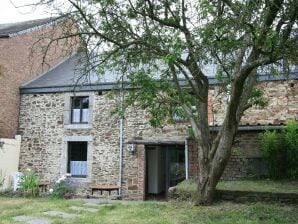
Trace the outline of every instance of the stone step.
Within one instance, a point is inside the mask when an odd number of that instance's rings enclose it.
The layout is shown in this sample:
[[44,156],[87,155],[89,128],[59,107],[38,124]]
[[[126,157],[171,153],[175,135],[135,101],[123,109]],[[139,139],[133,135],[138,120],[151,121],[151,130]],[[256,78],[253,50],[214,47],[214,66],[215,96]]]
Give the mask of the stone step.
[[45,218],[39,218],[30,216],[26,216],[25,215],[21,216],[16,216],[12,218],[14,221],[21,222],[25,222],[27,224],[51,224],[53,221],[50,220]]

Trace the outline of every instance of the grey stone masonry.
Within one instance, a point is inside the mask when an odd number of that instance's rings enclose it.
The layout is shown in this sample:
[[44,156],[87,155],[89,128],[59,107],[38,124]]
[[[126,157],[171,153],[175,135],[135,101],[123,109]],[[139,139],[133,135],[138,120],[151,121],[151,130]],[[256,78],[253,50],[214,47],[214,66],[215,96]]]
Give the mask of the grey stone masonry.
[[[22,139],[20,157],[20,171],[29,168],[34,169],[42,180],[54,182],[67,172],[67,160],[68,141],[87,141],[87,178],[71,178],[72,182],[79,186],[81,194],[90,193],[89,184],[107,184],[120,186],[119,179],[120,135],[119,131],[120,127],[119,117],[112,114],[114,107],[120,103],[117,95],[110,97],[108,91],[100,92],[91,92],[22,94],[20,111],[19,128]],[[268,122],[277,123],[282,122],[289,118],[297,118],[298,113],[297,102],[297,89],[298,81],[294,81],[294,87],[290,86],[284,81],[266,83],[268,91],[264,94],[269,100],[270,112],[263,108],[252,108],[244,114],[243,121],[263,124]],[[187,135],[188,123],[180,122],[174,125],[167,124],[162,128],[152,128],[149,124],[149,114],[144,110],[132,108],[125,110],[123,141],[125,143],[136,138],[148,141],[184,141]],[[140,200],[144,199],[145,185],[145,164],[146,160],[145,145],[138,144],[134,153],[128,152],[124,143],[123,152],[123,160],[121,190],[123,198]],[[81,124],[71,124],[71,96],[89,96],[89,107],[88,122]],[[247,158],[260,158],[256,135],[242,132],[239,136],[240,141],[236,148],[241,148]],[[230,177],[230,173],[236,177],[249,172],[243,168],[242,160],[233,156],[224,175]],[[220,125],[220,121],[223,117],[221,113],[223,109],[222,104],[211,99],[214,108],[218,108],[218,113],[214,115],[215,123]],[[197,156],[189,154],[189,159],[191,159],[189,168],[191,176],[197,172]],[[189,153],[197,151],[193,146],[189,151]],[[286,95],[282,95],[284,89],[287,89]],[[278,98],[278,102],[276,103],[274,98]],[[287,103],[283,104],[285,98]],[[285,114],[284,118],[280,114]],[[217,92],[214,89],[210,91]],[[271,114],[273,110],[275,114]]]
[[[82,192],[89,193],[86,191],[89,183],[110,184],[115,184],[119,185],[119,118],[115,115],[111,114],[115,106],[119,102],[117,97],[113,98],[108,97],[106,92],[99,94],[96,92],[82,92],[73,94],[69,93],[25,94],[21,96],[20,126],[19,128],[22,135],[20,162],[20,171],[30,167],[35,170],[39,175],[40,179],[50,181],[54,183],[58,178],[66,173],[67,159],[67,141],[88,141],[87,178],[72,178],[72,181],[80,187]],[[127,110],[124,122],[124,137],[123,141],[126,142],[137,136],[145,139],[184,140],[186,133],[187,124],[167,125],[162,129],[155,129],[149,126],[148,115],[145,111],[131,108]],[[123,157],[123,169],[122,192],[125,198],[138,199],[142,198],[143,190],[143,184],[144,177],[139,177],[144,174],[144,148],[136,154],[128,153],[124,144]],[[78,124],[74,125],[70,124],[70,97],[74,95],[79,96],[89,96],[90,107],[89,120],[88,124]]]

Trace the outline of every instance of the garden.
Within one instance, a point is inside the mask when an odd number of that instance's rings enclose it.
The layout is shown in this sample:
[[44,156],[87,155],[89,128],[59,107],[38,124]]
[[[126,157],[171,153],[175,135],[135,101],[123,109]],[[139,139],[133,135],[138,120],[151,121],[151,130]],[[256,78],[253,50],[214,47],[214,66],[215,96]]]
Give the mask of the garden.
[[[36,173],[30,169],[26,169],[20,180],[19,191],[14,191],[10,188],[0,191],[0,224],[17,223],[33,223],[46,224],[51,223],[55,224],[64,223],[169,223],[253,223],[297,223],[298,217],[298,147],[297,124],[293,121],[289,121],[285,129],[280,132],[272,131],[265,131],[261,136],[261,148],[264,160],[268,168],[268,177],[261,179],[255,178],[231,181],[221,180],[217,186],[217,193],[214,203],[210,206],[195,206],[197,186],[197,181],[193,179],[184,181],[176,186],[174,194],[168,202],[152,201],[139,202],[112,200],[75,198],[75,189],[71,183],[69,174],[60,177],[46,194],[40,194],[39,179]],[[4,181],[0,172],[0,187]],[[231,197],[234,192],[238,192],[238,197]],[[250,200],[250,194],[256,200]]]
[[[291,224],[297,223],[298,217],[298,211],[297,206],[284,204],[271,203],[271,204],[259,202],[257,203],[247,203],[217,202],[210,206],[194,206],[187,202],[179,202],[175,201],[167,202],[129,202],[121,201],[90,203],[83,200],[70,200],[39,198],[32,199],[26,198],[0,198],[0,224],[6,224],[17,223],[15,217],[22,218],[27,217],[32,218],[29,223],[39,223],[66,224],[70,223],[81,224],[102,223],[111,224],[122,223],[120,224],[145,223],[160,223],[165,224],[178,223],[227,224],[235,223],[242,224],[246,223],[255,224],[259,223],[270,224],[282,224],[286,223]],[[91,208],[95,209],[87,211]]]

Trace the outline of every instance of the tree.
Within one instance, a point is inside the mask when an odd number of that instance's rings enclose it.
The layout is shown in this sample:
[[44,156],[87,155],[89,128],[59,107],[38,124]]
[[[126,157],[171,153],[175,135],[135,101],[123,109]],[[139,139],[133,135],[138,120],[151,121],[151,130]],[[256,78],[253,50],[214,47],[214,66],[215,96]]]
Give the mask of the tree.
[[[151,115],[151,125],[158,126],[170,120],[172,111],[183,114],[191,125],[197,145],[199,170],[198,183],[198,203],[207,204],[211,202],[214,194],[215,188],[222,174],[231,154],[231,149],[240,119],[246,109],[254,103],[255,86],[257,75],[257,71],[267,65],[273,65],[289,59],[294,55],[298,41],[297,32],[298,0],[195,0],[130,0],[126,1],[112,0],[85,1],[81,0],[68,0],[69,6],[66,14],[77,26],[76,32],[65,32],[60,39],[76,36],[80,37],[82,46],[89,63],[86,68],[96,69],[100,73],[108,69],[122,72],[124,79],[131,82],[136,88],[125,96],[125,103],[132,104],[136,99],[137,105],[148,110]],[[208,94],[209,84],[207,74],[204,69],[207,64],[214,64],[217,70],[216,74],[222,86],[229,90],[229,100],[226,111],[225,118],[217,135],[213,138],[210,134],[208,122]],[[54,0],[43,1],[39,4],[55,4]]]

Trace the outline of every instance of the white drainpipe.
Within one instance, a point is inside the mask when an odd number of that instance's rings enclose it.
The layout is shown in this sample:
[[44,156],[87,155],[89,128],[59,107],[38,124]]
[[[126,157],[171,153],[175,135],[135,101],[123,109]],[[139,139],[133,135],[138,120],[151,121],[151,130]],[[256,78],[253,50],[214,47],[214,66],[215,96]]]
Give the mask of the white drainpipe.
[[188,147],[188,142],[186,137],[185,142],[185,176],[187,181],[189,178],[189,162]]
[[123,155],[123,119],[121,116],[120,121],[120,129],[119,133],[120,137],[120,143],[119,148],[120,146],[119,164],[119,192],[118,192],[120,197],[122,197],[122,171],[123,157],[122,159]]
[[[119,146],[120,150],[119,159],[119,184],[118,182],[119,189],[118,193],[120,198],[122,197],[122,175],[123,157],[123,135],[124,131],[123,120],[124,120],[122,114],[119,123],[119,139],[120,141]],[[121,88],[120,93],[120,97],[121,109],[123,109],[123,102],[124,98],[123,89],[123,75],[122,77]]]

